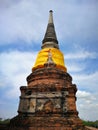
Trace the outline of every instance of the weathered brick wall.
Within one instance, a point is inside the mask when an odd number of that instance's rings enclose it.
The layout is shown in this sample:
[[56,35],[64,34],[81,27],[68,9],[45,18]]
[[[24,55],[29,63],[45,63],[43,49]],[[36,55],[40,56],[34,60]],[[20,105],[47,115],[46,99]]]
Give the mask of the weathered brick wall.
[[52,67],[48,68],[50,67],[41,68],[32,72],[27,78],[27,80],[28,86],[23,86],[20,88],[21,92],[20,100],[19,109],[18,108],[19,115],[12,119],[10,125],[10,130],[20,130],[67,130],[86,130],[78,116],[78,113],[76,109],[76,92],[77,90],[76,85],[72,84],[72,77],[67,73],[52,66]]

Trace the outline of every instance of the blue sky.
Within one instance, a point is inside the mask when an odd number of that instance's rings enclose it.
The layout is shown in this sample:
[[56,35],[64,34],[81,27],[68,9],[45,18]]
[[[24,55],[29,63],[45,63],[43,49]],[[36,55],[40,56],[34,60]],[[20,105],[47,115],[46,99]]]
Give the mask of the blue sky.
[[51,9],[53,10],[54,22],[58,40],[59,42],[60,49],[63,53],[65,58],[65,64],[70,74],[73,78],[73,82],[77,85],[78,89],[77,96],[77,110],[78,108],[80,118],[87,120],[98,120],[98,0],[58,0],[60,1],[52,0],[19,0],[4,0],[0,2],[0,117],[5,118],[11,118],[17,115],[18,106],[20,93],[19,86],[27,85],[26,78],[31,72],[32,66],[34,65],[36,57],[38,52],[41,48],[42,41],[44,37],[45,32],[48,21],[49,11]]

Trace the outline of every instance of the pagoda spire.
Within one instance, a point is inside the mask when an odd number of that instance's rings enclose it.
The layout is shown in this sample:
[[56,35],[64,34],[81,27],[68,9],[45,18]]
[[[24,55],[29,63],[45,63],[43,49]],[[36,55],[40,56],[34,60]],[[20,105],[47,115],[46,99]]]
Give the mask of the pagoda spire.
[[42,49],[45,48],[55,48],[59,49],[58,42],[56,35],[54,24],[53,19],[53,12],[51,9],[49,12],[49,18],[47,27],[46,32],[44,38],[42,42]]

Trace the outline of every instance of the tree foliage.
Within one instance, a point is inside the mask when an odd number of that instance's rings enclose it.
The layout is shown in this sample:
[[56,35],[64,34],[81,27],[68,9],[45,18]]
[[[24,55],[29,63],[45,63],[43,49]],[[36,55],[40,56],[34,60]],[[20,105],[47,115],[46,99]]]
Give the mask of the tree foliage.
[[83,120],[83,123],[85,126],[89,126],[93,127],[98,128],[98,120],[94,121],[87,121]]
[[0,124],[8,124],[10,121],[10,119],[4,119],[4,121],[1,117],[0,119]]

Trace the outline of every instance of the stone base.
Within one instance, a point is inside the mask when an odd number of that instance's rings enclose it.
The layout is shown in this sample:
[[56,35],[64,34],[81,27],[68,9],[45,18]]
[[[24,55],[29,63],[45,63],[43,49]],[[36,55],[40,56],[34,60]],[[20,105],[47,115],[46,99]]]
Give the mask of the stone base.
[[75,117],[71,118],[73,117],[69,118],[71,117],[64,118],[66,117],[30,117],[16,116],[16,117],[12,119],[10,123],[9,130],[87,130],[82,123],[82,122],[79,118]]

